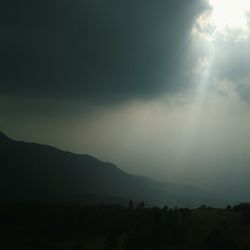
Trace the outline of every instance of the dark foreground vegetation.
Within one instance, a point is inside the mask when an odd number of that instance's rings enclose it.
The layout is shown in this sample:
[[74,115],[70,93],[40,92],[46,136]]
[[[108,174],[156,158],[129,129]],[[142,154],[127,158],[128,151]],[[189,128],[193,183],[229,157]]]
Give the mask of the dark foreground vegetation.
[[143,202],[138,204],[131,202],[127,207],[116,205],[107,205],[99,206],[68,204],[0,204],[0,248],[7,250],[23,249],[32,250],[55,250],[59,249],[76,250],[111,250],[115,249],[134,250],[146,250],[185,249],[230,250],[241,249],[246,250],[250,249],[250,204],[242,204],[232,207],[229,206],[225,209],[216,209],[204,206],[196,209],[177,208],[171,209],[167,207],[161,208],[145,208]]

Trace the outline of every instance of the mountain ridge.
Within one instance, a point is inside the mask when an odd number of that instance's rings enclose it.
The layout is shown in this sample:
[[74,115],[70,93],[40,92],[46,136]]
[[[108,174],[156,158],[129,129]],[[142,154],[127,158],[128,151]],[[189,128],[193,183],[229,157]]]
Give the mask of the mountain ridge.
[[10,138],[5,134],[1,131],[0,132],[0,141],[3,140],[10,140]]
[[74,200],[79,201],[84,201],[86,196],[101,197],[116,197],[122,200],[144,200],[147,204],[178,206],[198,206],[205,203],[218,206],[223,203],[198,189],[185,185],[161,182],[146,177],[140,176],[132,175],[122,170],[112,163],[102,161],[86,154],[77,154],[60,150],[51,146],[34,143],[12,140],[0,131],[0,138],[5,138],[0,145],[0,149],[2,153],[1,160],[2,162],[0,170],[1,175],[0,180],[0,186],[4,194],[0,195],[0,200],[41,201],[70,201]]

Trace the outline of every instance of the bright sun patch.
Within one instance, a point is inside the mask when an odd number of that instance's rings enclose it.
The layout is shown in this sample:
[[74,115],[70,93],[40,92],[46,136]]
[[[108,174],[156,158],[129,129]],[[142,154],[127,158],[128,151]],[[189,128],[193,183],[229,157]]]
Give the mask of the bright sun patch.
[[215,40],[219,37],[223,37],[224,40],[230,39],[239,40],[245,37],[247,37],[249,30],[250,4],[250,0],[207,0],[209,5],[211,6],[211,9],[201,14],[197,19],[192,32],[194,36],[198,35],[211,41]]
[[221,31],[229,29],[234,29],[247,30],[247,20],[246,16],[250,9],[250,1],[248,0],[209,0],[209,4],[211,5],[212,9],[211,19],[217,29]]

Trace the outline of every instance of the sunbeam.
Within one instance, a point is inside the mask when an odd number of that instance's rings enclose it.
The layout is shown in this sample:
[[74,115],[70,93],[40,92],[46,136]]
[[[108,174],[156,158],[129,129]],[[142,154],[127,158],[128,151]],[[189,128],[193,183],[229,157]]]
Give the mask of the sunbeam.
[[[188,159],[192,157],[192,152],[195,150],[193,145],[195,144],[202,121],[207,112],[206,108],[208,103],[214,98],[213,89],[219,89],[219,83],[224,82],[227,84],[231,84],[224,78],[219,77],[221,69],[226,70],[227,64],[220,58],[227,57],[238,47],[234,44],[247,44],[248,32],[248,22],[247,15],[250,9],[250,2],[246,0],[207,0],[210,8],[197,17],[191,33],[193,44],[192,52],[197,54],[197,60],[193,73],[194,75],[195,91],[193,95],[192,103],[189,112],[189,119],[186,125],[186,129],[183,133],[183,137],[182,150],[183,154],[181,157],[183,161],[188,161]],[[197,53],[197,48],[199,48],[199,52]]]

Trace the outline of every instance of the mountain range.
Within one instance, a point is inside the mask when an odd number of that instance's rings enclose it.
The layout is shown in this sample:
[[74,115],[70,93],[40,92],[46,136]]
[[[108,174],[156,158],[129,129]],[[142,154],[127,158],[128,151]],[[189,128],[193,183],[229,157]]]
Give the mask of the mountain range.
[[0,150],[1,154],[0,181],[0,202],[76,202],[125,203],[130,200],[139,201],[143,201],[147,204],[161,206],[166,205],[171,206],[194,207],[204,204],[212,206],[223,206],[227,203],[215,198],[211,194],[191,186],[184,185],[173,183],[165,183],[148,178],[127,173],[113,164],[99,160],[89,155],[83,154],[82,155],[60,150],[51,146],[12,140],[0,131]]

